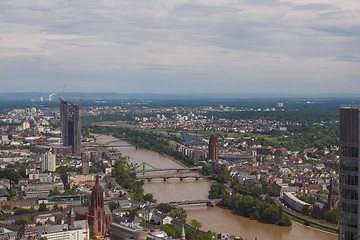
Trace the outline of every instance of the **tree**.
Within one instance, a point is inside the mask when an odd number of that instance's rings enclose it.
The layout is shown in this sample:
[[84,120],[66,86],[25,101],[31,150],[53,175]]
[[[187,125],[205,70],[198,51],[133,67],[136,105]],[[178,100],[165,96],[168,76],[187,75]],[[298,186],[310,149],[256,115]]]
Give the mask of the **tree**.
[[3,204],[2,209],[6,210],[10,210],[11,208],[11,206],[9,205],[4,205]]
[[142,219],[139,225],[142,227],[149,227],[150,225],[143,219]]
[[57,195],[61,195],[60,191],[57,189],[53,189],[55,190],[50,190],[49,196]]
[[17,215],[21,215],[34,213],[34,210],[31,209],[17,208],[14,213],[13,215],[15,216]]
[[305,205],[302,210],[302,213],[305,215],[309,215],[311,213],[311,209],[310,205]]
[[211,186],[209,194],[209,199],[222,199],[229,195],[226,190],[226,187],[224,185],[217,183],[216,183]]
[[277,222],[277,225],[282,226],[291,226],[292,224],[292,223],[289,217],[286,215],[282,213],[281,216],[280,220]]
[[324,219],[327,221],[334,223],[338,223],[339,213],[338,208],[335,208],[335,209],[327,211],[324,215]]
[[30,223],[32,221],[30,217],[26,216],[25,215],[24,220],[28,223]]
[[161,230],[166,232],[168,236],[169,236],[173,238],[177,238],[179,237],[181,233],[181,229],[180,228],[176,228],[174,225],[170,224],[165,224],[161,226]]
[[39,211],[48,211],[48,209],[45,203],[41,203],[39,206]]
[[202,168],[201,173],[206,176],[213,174],[213,169],[211,167],[204,165]]
[[95,231],[93,226],[89,225],[89,234],[91,238],[95,236]]
[[96,173],[103,172],[101,168],[92,167],[92,169],[91,167],[89,172],[92,174]]
[[16,220],[14,224],[17,225],[26,225],[27,223],[27,221],[23,219],[20,219]]
[[186,222],[187,214],[185,209],[181,208],[177,207],[179,208],[174,209],[169,215],[171,217],[175,218],[184,223]]
[[159,206],[157,207],[160,212],[165,213],[169,213],[172,209],[171,205],[165,203],[161,203],[157,205]]
[[216,181],[222,184],[227,182],[231,180],[231,177],[227,169],[227,168],[226,164],[222,164],[224,165],[221,165],[221,168],[219,173],[216,179]]
[[64,192],[64,193],[61,194],[63,195],[76,195],[76,192],[74,190],[70,189],[66,189]]
[[214,239],[216,238],[216,234],[210,231],[207,232],[199,235],[198,234],[197,240],[207,240]]
[[10,196],[12,197],[16,196],[16,190],[14,188],[10,188],[9,191]]
[[145,202],[149,201],[147,202],[153,202],[151,203],[156,202],[156,199],[153,198],[153,194],[152,193],[148,193],[144,195],[144,200]]
[[54,204],[53,206],[53,210],[59,210],[59,208],[58,204]]
[[196,231],[196,230],[192,228],[189,228],[185,230],[186,239],[189,240],[196,240],[196,234],[197,236]]
[[198,221],[196,219],[192,219],[190,223],[191,225],[197,229],[202,227],[202,224]]

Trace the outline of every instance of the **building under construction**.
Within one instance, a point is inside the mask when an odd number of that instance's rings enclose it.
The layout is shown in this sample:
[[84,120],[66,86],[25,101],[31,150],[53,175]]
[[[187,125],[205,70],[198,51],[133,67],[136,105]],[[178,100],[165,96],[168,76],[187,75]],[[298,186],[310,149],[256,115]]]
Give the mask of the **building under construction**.
[[81,116],[80,112],[81,110],[78,104],[74,104],[66,101],[61,100],[60,106],[61,124],[61,131],[63,146],[72,146],[72,153],[81,153]]

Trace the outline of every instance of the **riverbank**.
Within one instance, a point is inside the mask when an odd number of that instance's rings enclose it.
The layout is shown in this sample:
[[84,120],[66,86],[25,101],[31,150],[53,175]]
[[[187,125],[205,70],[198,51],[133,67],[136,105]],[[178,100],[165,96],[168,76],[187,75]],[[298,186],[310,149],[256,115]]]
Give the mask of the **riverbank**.
[[335,234],[338,234],[338,226],[334,224],[329,223],[323,220],[316,219],[311,217],[300,214],[293,210],[286,208],[282,203],[277,200],[275,200],[276,204],[282,207],[283,210],[292,220],[305,225],[306,226],[315,228],[324,231]]
[[[263,223],[233,214],[230,210],[217,207],[199,207],[197,208],[187,208],[188,220],[196,219],[203,224],[202,230],[208,231],[208,230],[220,233],[225,232],[237,236],[242,236],[246,239],[254,240],[256,236],[258,240],[301,240],[305,239],[310,240],[337,240],[337,236],[333,234],[327,233],[299,224],[295,224],[291,227],[282,227]],[[144,193],[152,193],[159,202],[169,202],[175,200],[194,200],[207,198],[212,182],[206,180],[194,181],[186,180],[182,181],[176,180],[169,180],[167,181],[159,181],[145,182],[144,187]],[[121,152],[122,156],[129,156],[130,163],[139,163],[146,162],[158,168],[166,169],[169,168],[181,168],[183,167],[163,155],[141,148],[136,149],[135,147],[114,147],[115,151]],[[120,140],[108,135],[104,135],[98,140],[103,144],[116,141],[121,145],[125,140]]]

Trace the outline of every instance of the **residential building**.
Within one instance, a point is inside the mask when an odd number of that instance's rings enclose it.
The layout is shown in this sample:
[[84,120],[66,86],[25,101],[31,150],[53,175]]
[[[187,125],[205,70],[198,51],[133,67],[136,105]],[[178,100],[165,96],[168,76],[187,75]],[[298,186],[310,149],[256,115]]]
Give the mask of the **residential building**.
[[53,154],[49,152],[44,153],[46,154],[42,154],[41,161],[41,171],[43,172],[47,171],[54,172],[56,169],[56,156]]
[[24,231],[17,234],[21,239],[37,239],[44,238],[50,240],[61,240],[65,239],[70,240],[80,240],[89,239],[89,230],[85,219],[80,221],[75,221],[73,225],[64,224],[60,225],[47,225],[29,228],[26,227]]

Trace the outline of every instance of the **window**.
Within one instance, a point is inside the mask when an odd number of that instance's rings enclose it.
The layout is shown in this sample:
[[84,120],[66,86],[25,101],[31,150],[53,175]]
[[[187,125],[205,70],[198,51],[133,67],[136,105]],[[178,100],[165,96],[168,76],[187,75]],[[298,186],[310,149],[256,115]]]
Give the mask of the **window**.
[[359,213],[358,212],[358,208],[357,204],[351,204],[345,203],[341,203],[341,211],[344,212],[355,214]]
[[343,158],[340,162],[340,170],[348,171],[352,171],[357,172],[358,170],[358,163],[357,161],[353,161],[343,160]]
[[341,183],[343,184],[355,186],[358,186],[358,176],[353,176],[345,174],[342,174],[340,178],[341,179]]
[[359,155],[358,148],[352,147],[341,147],[340,152],[341,156],[348,157],[352,157],[357,158]]
[[356,190],[351,189],[341,188],[341,196],[348,199],[354,200],[358,200],[358,191]]

